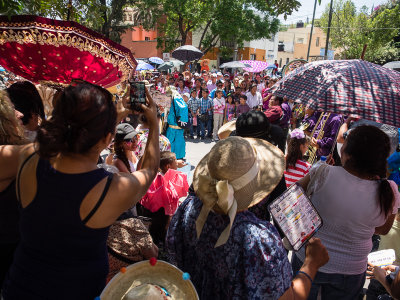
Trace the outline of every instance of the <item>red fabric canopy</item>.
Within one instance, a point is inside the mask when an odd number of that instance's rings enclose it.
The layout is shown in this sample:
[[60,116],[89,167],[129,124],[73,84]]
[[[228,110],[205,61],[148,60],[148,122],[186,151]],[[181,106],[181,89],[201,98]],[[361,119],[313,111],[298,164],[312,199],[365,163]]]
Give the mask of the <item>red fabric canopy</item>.
[[105,87],[109,87],[117,84],[123,79],[128,78],[130,72],[136,68],[137,63],[130,50],[75,22],[69,21],[61,21],[35,16],[14,16],[10,19],[6,16],[0,16],[0,64],[6,69],[35,83],[70,84],[72,79],[81,79]]

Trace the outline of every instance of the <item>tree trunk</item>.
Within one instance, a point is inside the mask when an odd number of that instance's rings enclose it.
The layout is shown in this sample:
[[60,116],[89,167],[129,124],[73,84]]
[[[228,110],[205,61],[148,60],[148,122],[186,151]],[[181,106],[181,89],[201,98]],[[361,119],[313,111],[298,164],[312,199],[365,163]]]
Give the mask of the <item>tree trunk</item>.
[[103,25],[101,29],[102,34],[108,38],[109,38],[110,33],[109,31],[109,27],[107,13],[107,9],[106,0],[100,0],[100,3],[103,7],[103,17],[104,21]]

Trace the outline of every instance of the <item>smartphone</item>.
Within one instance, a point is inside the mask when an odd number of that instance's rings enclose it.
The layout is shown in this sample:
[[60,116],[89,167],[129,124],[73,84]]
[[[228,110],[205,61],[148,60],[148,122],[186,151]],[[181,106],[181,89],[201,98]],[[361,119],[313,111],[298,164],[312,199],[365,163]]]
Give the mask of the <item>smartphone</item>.
[[130,82],[130,101],[131,109],[138,110],[140,110],[140,104],[146,104],[145,82]]

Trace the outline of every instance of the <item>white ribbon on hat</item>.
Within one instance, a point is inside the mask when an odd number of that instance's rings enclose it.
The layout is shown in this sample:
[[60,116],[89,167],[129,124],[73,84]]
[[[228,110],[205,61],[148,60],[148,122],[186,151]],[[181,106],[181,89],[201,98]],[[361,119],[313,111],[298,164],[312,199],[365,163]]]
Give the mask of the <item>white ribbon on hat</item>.
[[[196,221],[196,226],[197,238],[199,238],[209,213],[216,204],[223,212],[229,216],[230,222],[221,234],[216,243],[215,248],[226,243],[229,237],[231,228],[237,212],[237,201],[234,196],[234,192],[240,190],[257,177],[260,167],[260,157],[256,154],[256,159],[252,167],[243,175],[236,179],[231,181],[225,180],[216,180],[210,177],[203,175],[199,175],[198,190],[202,197],[203,206]],[[256,153],[256,150],[253,148]]]

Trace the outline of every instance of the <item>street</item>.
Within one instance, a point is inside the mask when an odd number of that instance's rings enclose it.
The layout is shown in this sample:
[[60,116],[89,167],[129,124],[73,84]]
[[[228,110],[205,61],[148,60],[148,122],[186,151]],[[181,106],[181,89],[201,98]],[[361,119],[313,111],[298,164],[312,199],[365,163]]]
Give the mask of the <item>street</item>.
[[195,139],[196,140],[189,139],[187,140],[186,141],[186,162],[191,165],[188,167],[183,168],[182,172],[183,171],[188,174],[188,178],[189,186],[192,182],[194,170],[198,163],[211,149],[215,144],[215,142],[212,142],[211,139],[202,140],[202,141]]

